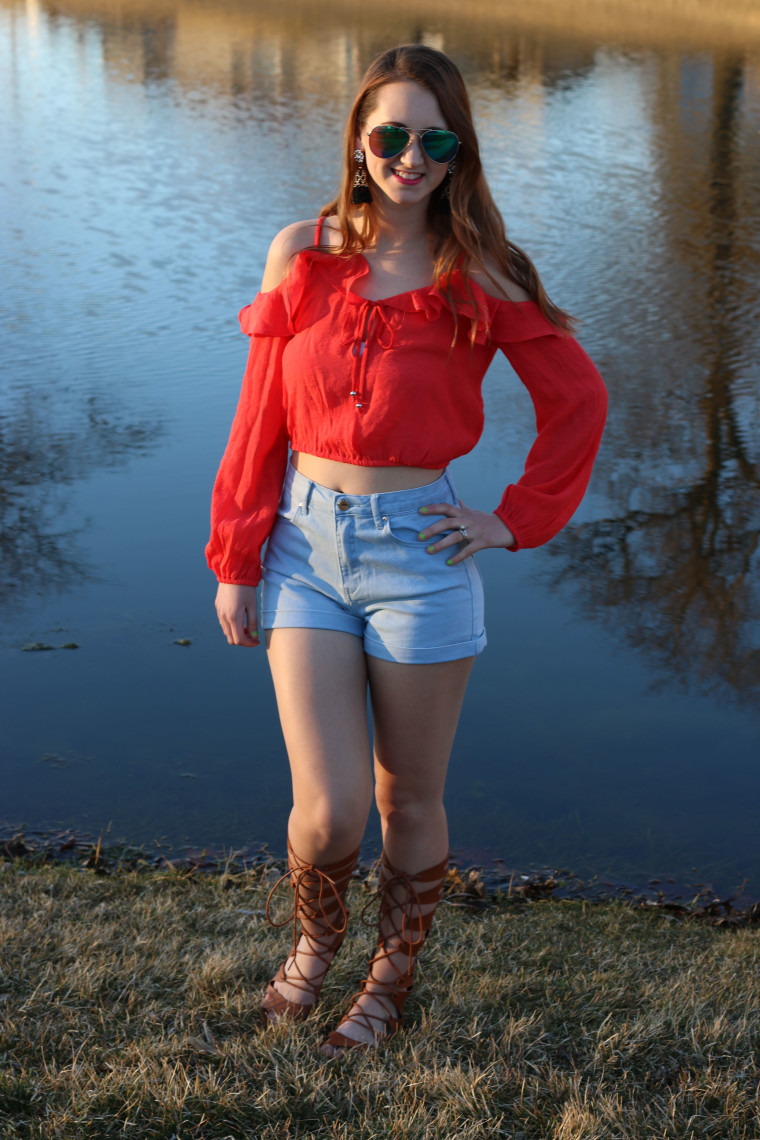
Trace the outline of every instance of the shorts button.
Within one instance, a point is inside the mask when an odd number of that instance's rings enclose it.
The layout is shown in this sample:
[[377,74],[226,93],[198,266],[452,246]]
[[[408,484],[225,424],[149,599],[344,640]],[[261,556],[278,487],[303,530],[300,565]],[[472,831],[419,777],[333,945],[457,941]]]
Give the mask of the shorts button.
[[345,511],[349,509],[350,505],[350,501],[346,498],[342,498],[337,501],[337,506],[341,511]]

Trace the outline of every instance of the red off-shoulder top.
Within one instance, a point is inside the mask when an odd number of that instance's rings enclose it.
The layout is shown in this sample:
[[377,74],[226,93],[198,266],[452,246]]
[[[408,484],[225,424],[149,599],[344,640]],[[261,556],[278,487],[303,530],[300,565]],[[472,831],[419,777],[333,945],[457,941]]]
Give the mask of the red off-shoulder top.
[[476,282],[456,273],[451,283],[457,316],[437,286],[418,289],[374,302],[359,296],[354,287],[370,270],[362,254],[347,259],[319,249],[299,252],[285,281],[240,311],[240,324],[252,341],[241,396],[213,492],[211,538],[206,550],[208,563],[221,582],[257,585],[261,575],[261,551],[274,523],[289,449],[357,465],[440,468],[474,448],[483,430],[482,379],[497,349],[502,349],[528,391],[535,407],[537,434],[520,481],[507,487],[496,512],[516,538],[512,550],[545,544],[568,522],[586,490],[606,419],[606,389],[593,363],[574,338],[549,323],[535,302],[513,302],[489,296]]

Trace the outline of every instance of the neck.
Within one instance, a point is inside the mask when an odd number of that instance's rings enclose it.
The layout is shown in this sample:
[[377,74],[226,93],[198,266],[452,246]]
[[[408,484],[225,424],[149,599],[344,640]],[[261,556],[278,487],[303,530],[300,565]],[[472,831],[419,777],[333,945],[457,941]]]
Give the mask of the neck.
[[400,206],[385,199],[377,203],[374,208],[377,235],[376,248],[381,251],[401,247],[407,249],[415,245],[427,245],[429,234],[427,219],[427,201],[411,206]]

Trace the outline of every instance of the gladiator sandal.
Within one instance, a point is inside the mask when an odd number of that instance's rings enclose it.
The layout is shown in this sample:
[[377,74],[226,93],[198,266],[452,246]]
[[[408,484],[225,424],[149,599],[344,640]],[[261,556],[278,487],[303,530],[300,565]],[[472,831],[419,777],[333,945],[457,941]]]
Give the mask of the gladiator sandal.
[[[316,1004],[323,981],[335,954],[345,939],[349,912],[345,905],[346,891],[359,856],[359,848],[338,862],[320,867],[303,861],[295,854],[288,838],[288,871],[277,880],[267,898],[265,913],[268,922],[276,929],[293,922],[293,950],[269,984],[261,1003],[261,1015],[266,1022],[284,1017],[291,1020],[302,1020],[308,1016]],[[271,899],[277,889],[287,878],[294,892],[293,911],[281,921],[275,921],[270,914]],[[275,982],[285,983],[304,994],[304,1002],[287,1000],[275,987]],[[304,957],[318,959],[322,966],[311,975],[303,970],[298,961]]]
[[[441,897],[449,860],[449,856],[436,866],[411,876],[393,867],[383,851],[380,870],[380,902],[378,947],[369,964],[368,977],[362,982],[360,990],[351,1000],[351,1007],[340,1024],[356,1023],[372,1034],[372,1041],[358,1040],[337,1030],[330,1033],[322,1047],[322,1052],[329,1056],[338,1056],[346,1049],[366,1049],[393,1035],[402,1025],[404,1006],[412,988],[416,958],[430,931],[434,914]],[[366,998],[359,1004],[364,995],[371,995],[376,1007],[374,1012],[368,1011]]]

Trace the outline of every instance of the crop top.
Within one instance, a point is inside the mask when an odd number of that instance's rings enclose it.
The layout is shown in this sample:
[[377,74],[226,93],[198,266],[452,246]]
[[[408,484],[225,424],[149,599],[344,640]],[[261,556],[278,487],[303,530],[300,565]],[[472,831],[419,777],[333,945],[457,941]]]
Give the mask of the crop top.
[[361,466],[403,466],[438,469],[474,448],[483,430],[482,380],[497,348],[503,351],[533,399],[538,433],[518,482],[507,487],[496,512],[516,539],[512,550],[544,544],[567,523],[585,494],[606,417],[606,389],[594,365],[574,338],[551,324],[534,301],[516,302],[491,297],[475,282],[456,271],[450,283],[456,310],[456,319],[445,295],[434,285],[375,301],[362,298],[353,288],[370,270],[362,254],[345,258],[318,248],[297,253],[285,281],[241,310],[239,323],[252,340],[240,400],[212,495],[212,534],[206,550],[209,565],[221,582],[256,586],[261,577],[261,550],[274,524],[290,446],[293,450]]

